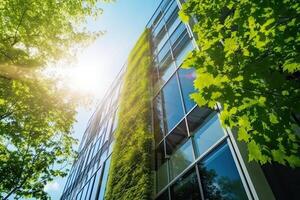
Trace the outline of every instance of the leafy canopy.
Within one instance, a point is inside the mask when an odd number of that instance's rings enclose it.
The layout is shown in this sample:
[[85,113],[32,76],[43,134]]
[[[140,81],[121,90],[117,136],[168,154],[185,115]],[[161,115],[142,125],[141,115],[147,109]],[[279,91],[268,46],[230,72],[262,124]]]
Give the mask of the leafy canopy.
[[48,65],[66,58],[70,58],[75,54],[76,50],[97,37],[102,32],[89,32],[84,29],[88,17],[97,17],[102,11],[97,4],[97,0],[65,0],[61,1],[51,0],[0,0],[0,7],[0,181],[0,199],[17,198],[30,198],[45,199],[49,198],[44,190],[45,184],[57,176],[65,176],[67,171],[65,167],[74,155],[73,145],[75,141],[71,134],[72,125],[75,121],[75,109],[79,99],[68,96],[63,86],[58,87],[53,80],[49,80],[39,76],[36,72]]
[[179,14],[184,21],[194,20],[195,24],[193,28],[199,49],[192,52],[184,62],[184,67],[195,67],[197,75],[194,85],[198,91],[190,96],[201,106],[206,106],[213,108],[219,101],[223,107],[221,118],[223,125],[238,131],[238,139],[248,144],[249,160],[258,161],[262,164],[273,161],[294,167],[300,165],[299,134],[300,90],[300,1],[288,0],[281,1],[235,0],[187,0]]

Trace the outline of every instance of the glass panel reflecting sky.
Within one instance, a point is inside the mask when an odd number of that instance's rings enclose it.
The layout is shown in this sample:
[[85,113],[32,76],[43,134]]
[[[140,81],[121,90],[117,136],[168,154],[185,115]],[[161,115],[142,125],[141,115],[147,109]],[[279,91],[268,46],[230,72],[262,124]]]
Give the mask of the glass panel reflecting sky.
[[214,199],[226,200],[230,199],[231,200],[246,200],[248,199],[244,188],[232,156],[229,148],[227,143],[219,148],[214,152],[211,153],[203,162],[199,164],[200,175],[204,191],[205,199],[216,200]]
[[213,115],[215,116],[207,122],[202,126],[195,130],[194,140],[195,142],[196,152],[197,156],[199,156],[209,149],[211,146],[215,144],[218,140],[224,136],[224,132],[222,128],[219,120],[217,115]]
[[176,74],[175,74],[164,87],[162,90],[162,101],[164,114],[166,125],[167,132],[175,126],[183,116],[184,114],[180,97],[180,95],[177,80]]
[[194,161],[193,155],[192,144],[190,138],[189,140],[173,153],[170,158],[170,172],[171,178],[175,178],[178,175],[188,166]]
[[200,200],[201,198],[196,171],[193,167],[189,172],[177,180],[173,186],[171,186],[171,199],[174,200]]
[[190,94],[194,93],[195,91],[193,84],[194,78],[195,80],[195,69],[191,68],[190,69],[186,69],[180,68],[178,71],[179,78],[181,86],[182,92],[183,97],[186,110],[187,113],[193,106],[194,108],[195,102],[190,98]]

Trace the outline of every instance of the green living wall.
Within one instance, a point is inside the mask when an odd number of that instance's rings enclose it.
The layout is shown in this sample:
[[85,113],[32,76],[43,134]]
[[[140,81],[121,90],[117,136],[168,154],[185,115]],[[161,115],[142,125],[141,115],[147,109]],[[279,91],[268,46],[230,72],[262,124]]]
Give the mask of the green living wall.
[[119,122],[117,130],[115,134],[115,143],[112,158],[106,193],[106,199],[111,200],[134,200],[151,199],[152,191],[151,156],[153,137],[151,130],[150,82],[151,52],[151,45],[149,35],[149,30],[145,30],[130,54],[128,59],[124,82],[121,95],[119,114]]

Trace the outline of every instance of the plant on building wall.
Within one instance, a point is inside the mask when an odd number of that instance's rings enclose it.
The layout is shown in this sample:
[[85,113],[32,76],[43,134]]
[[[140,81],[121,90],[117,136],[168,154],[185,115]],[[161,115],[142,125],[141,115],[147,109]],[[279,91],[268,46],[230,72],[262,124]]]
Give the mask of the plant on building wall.
[[249,160],[258,161],[262,164],[274,162],[294,167],[300,165],[299,133],[300,91],[300,3],[294,0],[274,1],[261,1],[245,0],[241,1],[227,0],[210,1],[206,0],[188,0],[183,6],[179,14],[184,22],[192,19],[195,23],[193,29],[199,49],[192,51],[184,62],[184,67],[195,67],[197,76],[193,86],[197,89],[196,93],[191,94],[191,98],[196,101],[198,105],[213,108],[219,101],[222,106],[221,118],[223,125],[237,131],[239,140],[248,144]]
[[91,0],[66,0],[62,1],[44,0],[40,1],[32,0],[0,0],[0,7],[0,199],[23,198],[30,198],[45,199],[49,198],[44,190],[45,184],[57,176],[66,176],[66,168],[60,168],[67,164],[69,159],[73,157],[74,153],[72,146],[76,140],[70,136],[72,125],[75,121],[75,107],[79,101],[67,97],[64,88],[56,86],[54,81],[42,79],[36,71],[64,58],[71,58],[74,54],[75,50],[93,40],[101,32],[90,33],[83,29],[86,22],[86,17],[90,16],[95,17],[101,14],[101,9],[96,6],[97,1]]
[[151,158],[153,135],[150,130],[151,115],[150,106],[150,81],[151,53],[149,35],[149,30],[146,30],[142,35],[135,46],[130,55],[127,62],[127,68],[122,89],[120,103],[120,110],[118,114],[119,123],[115,135],[115,143],[111,161],[110,174],[113,176],[109,176],[106,194],[106,199],[112,200],[143,199],[151,199],[152,191]]

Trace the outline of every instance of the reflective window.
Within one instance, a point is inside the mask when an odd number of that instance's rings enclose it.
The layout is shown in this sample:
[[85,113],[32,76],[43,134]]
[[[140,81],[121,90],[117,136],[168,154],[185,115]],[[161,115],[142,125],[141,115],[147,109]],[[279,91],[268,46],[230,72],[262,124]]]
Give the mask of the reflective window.
[[169,200],[168,190],[167,190],[160,195],[158,195],[160,196],[155,199],[157,200]]
[[155,141],[158,143],[162,140],[163,136],[163,113],[162,109],[161,98],[160,94],[158,94],[154,101],[154,109],[153,113],[154,119],[153,117],[154,133]]
[[157,192],[158,192],[165,187],[168,183],[168,178],[167,173],[168,175],[167,166],[167,162],[165,162],[157,169],[156,173],[157,181]]
[[167,136],[165,142],[166,140],[166,150],[168,155],[170,155],[176,150],[177,150],[179,146],[181,146],[188,137],[188,134],[186,126],[185,120],[182,120]]
[[195,146],[196,150],[196,154],[199,156],[203,154],[206,151],[221,138],[224,136],[224,132],[222,128],[219,120],[217,115],[214,115],[211,119],[202,126],[195,130],[194,135]]
[[157,42],[156,40],[156,51],[159,52],[162,48],[166,42],[168,38],[168,34],[167,36],[166,32],[163,32],[161,36],[158,38],[156,38]]
[[186,35],[187,30],[186,32],[186,26],[182,23],[181,23],[172,34],[170,37],[170,40],[172,47],[176,42],[177,41],[181,39],[180,35],[181,36],[184,32]]
[[177,14],[179,10],[179,9],[177,5],[176,1],[173,1],[169,8],[168,9],[164,16],[165,20],[167,21],[169,20],[171,15],[174,14],[176,14],[177,17],[179,15]]
[[[177,53],[174,53],[175,59],[177,65],[180,66],[186,57],[188,53],[192,51],[194,48],[193,44],[192,43],[189,39],[190,38],[185,38],[187,39],[186,41],[182,40],[183,41],[180,41],[185,43],[181,48],[177,48],[179,49],[178,53],[177,51],[173,51]],[[188,41],[190,42],[187,42]]]
[[164,61],[164,62],[159,65],[159,70],[160,84],[162,85],[168,81],[168,80],[172,75],[175,71],[176,68],[175,63],[172,58],[171,54],[169,54],[165,60]]
[[157,188],[157,192],[158,192],[168,183],[168,179],[167,164],[165,157],[164,142],[161,142],[155,150],[155,166],[156,172]]
[[170,22],[170,24],[167,24],[169,34],[171,35],[181,22],[181,21],[177,16],[175,19]]
[[231,153],[229,148],[227,144],[220,147],[210,154],[203,162],[199,164],[200,175],[204,192],[205,199],[216,199],[225,200],[229,199],[234,200],[244,200],[248,199],[244,188],[238,172]]
[[164,61],[168,54],[169,56],[170,54],[170,46],[168,42],[167,41],[160,51],[157,56],[158,62],[161,63]]
[[93,189],[93,185],[95,177],[92,177],[90,180],[89,188],[87,193],[86,198],[88,200],[90,200],[90,196]]
[[97,191],[100,184],[100,181],[102,168],[100,168],[96,173],[95,177],[94,186],[93,191],[92,189],[91,200],[92,200],[96,199]]
[[81,199],[84,200],[85,200],[86,195],[88,190],[89,184],[90,183],[86,184],[82,191],[83,191],[82,194]]
[[98,200],[103,200],[104,198],[105,192],[108,176],[109,169],[110,163],[110,161],[111,157],[110,157],[106,160],[104,169],[102,179],[99,193]]
[[204,122],[207,118],[213,111],[211,109],[204,107],[200,107],[196,106],[188,115],[187,118],[189,129],[190,132],[194,132],[200,125],[204,123]]
[[183,116],[184,114],[178,86],[176,74],[175,74],[164,87],[162,90],[162,101],[164,114],[166,126],[165,127],[167,131],[165,132],[167,132],[173,128],[180,120]]
[[187,167],[194,161],[193,154],[192,143],[190,139],[185,143],[173,153],[170,157],[170,172],[171,178],[174,178],[182,172]]
[[153,32],[153,36],[155,37],[163,30],[164,26],[165,23],[163,19],[162,18],[154,29]]
[[[196,172],[194,168],[193,168],[186,174],[181,177],[176,181],[174,185],[171,186],[171,199],[174,200],[200,200],[201,198],[200,192],[199,185]],[[213,199],[216,200],[218,199]]]
[[190,98],[190,94],[194,93],[196,91],[194,88],[193,82],[195,79],[195,69],[191,68],[190,69],[186,69],[180,68],[178,71],[179,78],[181,86],[182,92],[183,97],[186,110],[187,113],[191,108],[193,108],[195,104],[195,102]]

